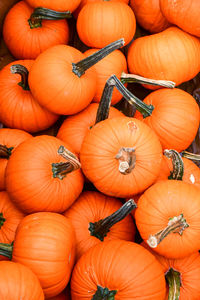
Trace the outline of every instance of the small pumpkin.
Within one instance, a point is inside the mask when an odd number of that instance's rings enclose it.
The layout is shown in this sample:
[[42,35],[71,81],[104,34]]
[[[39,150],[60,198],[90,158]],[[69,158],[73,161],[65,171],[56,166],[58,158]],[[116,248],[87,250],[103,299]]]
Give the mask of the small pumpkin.
[[22,299],[33,300],[37,299],[38,300],[44,300],[44,294],[38,279],[34,273],[27,267],[21,264],[8,261],[0,261],[0,278],[1,276],[0,285],[0,296],[1,300],[10,300],[8,299],[17,300]]
[[74,1],[68,0],[55,0],[57,1],[51,0],[25,0],[30,6],[35,8],[38,7],[45,7],[53,10],[60,11],[68,11],[73,12],[78,6],[80,4],[81,0],[72,0]]

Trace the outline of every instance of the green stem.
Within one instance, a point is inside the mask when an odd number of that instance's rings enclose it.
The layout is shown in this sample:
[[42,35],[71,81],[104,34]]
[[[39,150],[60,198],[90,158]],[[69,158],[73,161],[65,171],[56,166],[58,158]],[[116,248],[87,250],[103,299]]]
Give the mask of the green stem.
[[137,206],[133,199],[131,199],[128,201],[119,209],[111,215],[94,223],[90,222],[89,225],[90,236],[94,236],[97,238],[101,241],[105,240],[104,239],[104,237],[106,237],[112,226],[117,223],[124,219],[131,211],[137,207]]
[[69,18],[73,17],[72,16],[70,11],[62,12],[60,12],[45,8],[41,7],[37,7],[33,12],[30,17],[28,21],[29,24],[31,29],[37,28],[38,27],[42,27],[42,20],[59,20]]
[[21,81],[17,84],[19,85],[25,90],[30,90],[28,83],[28,78],[29,72],[25,66],[18,64],[14,64],[16,65],[12,65],[10,68],[12,74],[19,74],[21,77]]
[[153,235],[150,235],[148,240],[147,241],[148,245],[152,248],[156,248],[161,241],[167,236],[171,233],[178,233],[181,235],[182,235],[184,230],[189,226],[183,216],[183,214],[178,215],[180,216],[176,216],[170,219],[166,228]]
[[81,77],[85,72],[87,70],[112,52],[117,49],[118,49],[124,45],[124,39],[122,38],[110,44],[99,50],[93,54],[85,58],[77,63],[72,63],[72,72],[78,76],[79,77]]
[[181,278],[180,274],[179,272],[174,270],[171,267],[165,276],[167,280],[169,287],[169,291],[168,300],[179,300],[180,296]]
[[0,213],[0,230],[6,220],[3,216],[3,213]]
[[0,255],[2,255],[9,258],[10,259],[12,259],[13,245],[13,243],[10,244],[0,243]]
[[14,147],[12,147],[9,148],[5,145],[0,144],[0,158],[4,158],[9,159],[9,158],[12,153],[12,149],[13,151]]
[[120,79],[123,84],[128,83],[135,83],[146,84],[156,86],[160,86],[168,88],[174,88],[176,84],[172,81],[162,80],[156,80],[143,77],[138,75],[132,74],[127,74],[124,72],[122,72],[121,77]]
[[186,158],[191,160],[200,161],[200,155],[192,153],[186,151],[182,151],[181,154],[182,156]]
[[115,298],[115,296],[117,292],[117,290],[111,290],[111,292],[108,288],[104,288],[100,286],[97,286],[97,290],[93,297],[92,296],[92,300],[114,300]]
[[61,180],[66,177],[66,175],[80,168],[81,166],[81,165],[77,157],[71,152],[63,146],[60,146],[57,153],[67,160],[67,162],[53,163],[52,164],[52,170],[53,176],[54,178],[58,178]]
[[181,156],[180,153],[175,150],[170,150],[166,149],[165,151],[164,149],[164,155],[167,157],[172,159],[173,170],[168,178],[168,179],[177,180],[181,180],[183,179],[184,171],[184,164]]

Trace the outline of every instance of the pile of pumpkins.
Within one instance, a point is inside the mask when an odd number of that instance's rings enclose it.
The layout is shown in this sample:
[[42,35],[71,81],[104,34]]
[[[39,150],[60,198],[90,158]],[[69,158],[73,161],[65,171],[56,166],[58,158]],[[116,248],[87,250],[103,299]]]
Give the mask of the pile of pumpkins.
[[[200,109],[194,97],[179,86],[196,77],[200,71],[200,0],[55,0],[11,0],[0,3],[2,40],[0,70],[0,199],[0,300],[62,300],[66,299],[119,300],[127,299],[156,300],[200,300],[200,170],[195,161],[200,160],[199,155],[186,151],[197,135],[200,121]],[[135,82],[143,88],[148,95],[141,101],[130,87]],[[133,108],[133,114],[128,116],[119,108],[119,103],[125,103]],[[75,34],[86,51],[81,50],[72,40]],[[138,37],[138,28],[143,28],[142,34]]]

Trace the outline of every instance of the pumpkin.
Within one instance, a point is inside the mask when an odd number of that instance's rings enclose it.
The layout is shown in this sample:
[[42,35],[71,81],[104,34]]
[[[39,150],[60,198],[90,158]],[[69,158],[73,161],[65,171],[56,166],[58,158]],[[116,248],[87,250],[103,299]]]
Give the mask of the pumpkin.
[[116,118],[104,120],[94,126],[86,135],[83,142],[80,154],[82,169],[87,178],[92,182],[99,191],[110,196],[121,197],[132,197],[132,195],[140,193],[154,182],[159,173],[162,159],[162,149],[158,138],[151,128],[142,122],[134,118],[124,117],[116,117]]
[[6,170],[6,188],[14,203],[24,211],[28,213],[41,211],[62,212],[64,211],[74,202],[81,192],[83,188],[83,176],[80,170],[80,163],[74,154],[70,152],[68,146],[55,137],[42,135],[30,139],[19,146],[17,148],[9,159]]
[[39,280],[46,298],[54,297],[64,290],[69,281],[74,262],[75,250],[75,237],[72,225],[69,220],[60,214],[45,212],[41,212],[39,213],[31,214],[25,217],[20,223],[18,227],[13,245],[11,244],[0,244],[1,252],[13,259],[12,261],[20,263],[30,268],[35,273]]
[[153,248],[155,252],[168,258],[182,258],[188,256],[196,251],[200,248],[200,242],[198,238],[200,227],[200,204],[199,189],[193,185],[183,181],[173,180],[164,180],[154,184],[143,193],[138,202],[138,207],[135,213],[135,218],[137,227],[141,236],[148,245]]
[[[141,37],[133,41],[133,42],[128,49],[127,59],[129,71],[132,73],[140,75],[145,77],[162,80],[170,80],[176,83],[176,86],[195,77],[198,73],[200,69],[200,43],[199,39],[187,33],[176,27],[170,27],[161,32],[147,36]],[[145,86],[149,88],[153,86]]]
[[72,0],[74,1],[68,0],[55,0],[57,1],[51,0],[25,0],[29,5],[35,8],[38,7],[45,7],[53,10],[60,11],[68,11],[72,12],[77,8],[81,1],[82,0]]
[[137,22],[145,29],[153,33],[156,33],[161,31],[165,29],[171,25],[163,15],[160,10],[159,0],[130,0],[130,5],[133,10],[136,17]]
[[[66,18],[66,14],[62,13],[50,12],[46,9],[41,9],[35,11],[24,1],[20,1],[11,8],[6,16],[3,27],[3,36],[6,44],[8,48],[14,57],[18,59],[34,59],[42,52],[48,48],[54,45],[61,44],[67,44],[69,39],[69,28],[66,20],[61,20],[58,18]],[[44,19],[46,16],[46,20]]]
[[131,40],[134,36],[136,28],[136,23],[134,14],[130,7],[126,4],[122,2],[105,1],[104,0],[85,4],[78,16],[76,26],[79,38],[85,44],[90,47],[97,48],[101,48],[114,41],[120,38],[124,38],[126,46]]
[[7,164],[8,161],[11,155],[17,146],[26,140],[32,137],[30,134],[22,130],[16,129],[5,128],[1,128],[0,131],[0,190],[5,190],[5,171]]
[[114,299],[118,300],[129,299],[134,299],[163,300],[166,292],[164,273],[162,270],[160,265],[152,254],[141,246],[132,242],[118,240],[114,240],[98,244],[85,253],[79,260],[75,266],[72,274],[71,285],[71,292],[72,300],[91,299],[95,300],[100,299]]
[[59,45],[49,48],[37,57],[30,71],[29,78],[29,84],[31,91],[38,102],[52,112],[66,115],[78,113],[89,105],[95,95],[97,83],[95,70],[89,68],[92,66],[104,57],[116,49],[122,46],[124,42],[123,39],[120,40],[108,45],[91,56],[87,57],[78,50],[73,47],[65,45]]
[[82,193],[78,199],[75,202],[64,214],[71,222],[75,230],[76,238],[76,258],[78,259],[93,246],[101,242],[110,240],[115,239],[120,239],[124,240],[133,241],[135,233],[135,227],[132,218],[127,214],[134,208],[134,204],[130,200],[122,209],[122,203],[118,199],[109,197],[97,192],[87,191]]
[[29,88],[28,83],[28,74],[31,67],[33,63],[33,60],[20,60],[6,65],[0,73],[0,119],[3,124],[11,128],[15,128],[24,130],[30,132],[35,132],[43,130],[48,128],[55,123],[58,118],[58,116],[48,111],[39,105],[32,95]]
[[0,261],[0,278],[1,276],[0,285],[0,296],[1,300],[17,300],[22,299],[33,300],[37,299],[38,300],[44,300],[44,294],[38,279],[34,273],[27,267],[21,264],[8,261]]
[[[67,143],[70,147],[74,149],[75,153],[78,154],[80,153],[81,146],[85,136],[92,126],[95,124],[96,116],[98,108],[98,104],[96,103],[91,103],[87,108],[80,112],[72,116],[67,117],[62,124],[58,131],[57,136],[60,140],[62,140]],[[111,118],[120,116],[124,115],[114,107],[110,107],[109,117]]]
[[160,6],[162,13],[166,18],[169,22],[176,25],[185,31],[190,33],[191,34],[200,37],[200,24],[199,17],[198,13],[200,9],[200,2],[197,0],[192,0],[188,2],[187,0],[176,0],[175,4],[173,0],[160,0]]

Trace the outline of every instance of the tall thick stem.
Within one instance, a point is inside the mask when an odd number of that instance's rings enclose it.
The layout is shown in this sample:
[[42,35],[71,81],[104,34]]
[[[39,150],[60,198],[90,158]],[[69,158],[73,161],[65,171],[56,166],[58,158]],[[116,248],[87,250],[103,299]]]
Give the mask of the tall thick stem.
[[168,300],[179,300],[180,295],[181,277],[179,272],[174,270],[171,267],[165,276],[167,280],[169,287],[169,291]]
[[181,235],[182,235],[184,230],[189,226],[183,216],[183,214],[178,215],[180,216],[176,216],[170,219],[166,228],[153,235],[150,235],[148,240],[147,241],[148,245],[152,248],[156,248],[161,241],[167,236],[171,233],[178,233]]
[[104,219],[99,220],[98,222],[92,223],[90,221],[89,227],[90,235],[95,237],[102,241],[104,240],[104,237],[106,237],[112,226],[117,223],[124,219],[131,211],[137,207],[137,206],[133,199],[131,199],[128,201],[119,209],[111,215],[107,217]]
[[42,20],[59,20],[69,18],[73,17],[72,16],[70,11],[62,12],[60,12],[45,8],[41,7],[37,7],[31,15],[28,21],[31,29],[32,29],[43,26],[42,25]]
[[72,63],[72,70],[74,74],[75,74],[79,77],[81,77],[85,72],[87,70],[112,52],[117,49],[121,48],[124,44],[124,39],[122,38],[110,44],[99,50],[93,54],[85,58],[77,63]]
[[143,77],[138,75],[132,74],[127,74],[124,72],[122,72],[121,77],[120,79],[123,84],[128,83],[135,83],[146,84],[156,86],[160,86],[168,88],[174,88],[176,84],[172,81],[162,80],[156,80]]
[[191,160],[200,161],[200,155],[198,154],[191,153],[186,151],[182,151],[181,154],[182,156],[186,158]]
[[108,288],[104,288],[100,286],[97,286],[97,290],[93,297],[92,296],[92,300],[114,300],[115,298],[116,293],[117,295],[117,290],[111,290],[111,292]]
[[11,154],[13,152],[11,151],[15,148],[13,147],[9,147],[9,148],[5,145],[0,144],[0,158],[10,159],[9,158]]
[[168,178],[168,179],[177,180],[181,180],[183,179],[184,169],[184,164],[181,155],[175,150],[170,150],[166,149],[165,151],[164,149],[164,155],[167,157],[172,159],[173,170]]
[[29,72],[25,66],[18,64],[14,64],[16,65],[12,65],[10,68],[12,74],[19,74],[21,77],[21,81],[17,84],[19,85],[25,90],[30,90],[28,83],[28,78]]
[[12,259],[13,245],[13,243],[10,244],[0,243],[0,255],[2,255],[9,258],[10,259]]
[[68,174],[80,168],[81,166],[81,165],[77,157],[71,152],[63,146],[60,146],[57,153],[67,160],[67,162],[53,163],[52,164],[52,170],[53,176],[54,178],[58,178],[61,180]]

